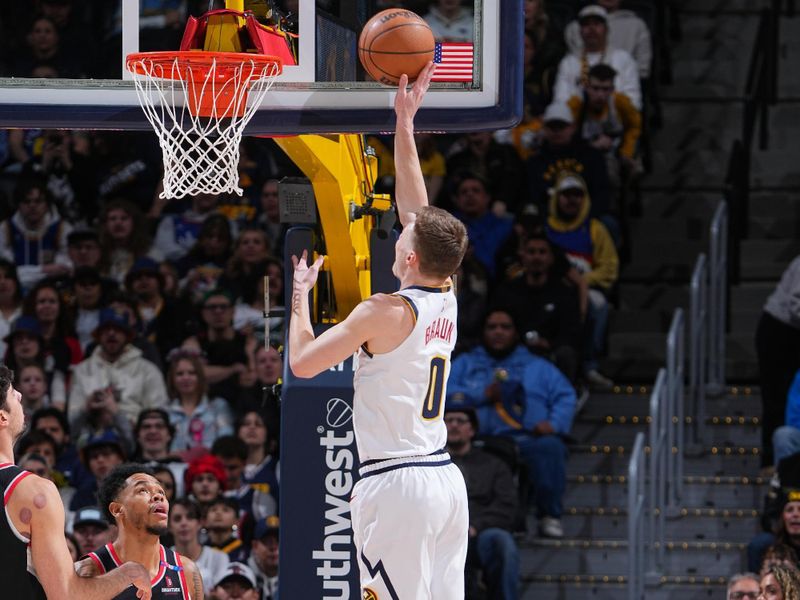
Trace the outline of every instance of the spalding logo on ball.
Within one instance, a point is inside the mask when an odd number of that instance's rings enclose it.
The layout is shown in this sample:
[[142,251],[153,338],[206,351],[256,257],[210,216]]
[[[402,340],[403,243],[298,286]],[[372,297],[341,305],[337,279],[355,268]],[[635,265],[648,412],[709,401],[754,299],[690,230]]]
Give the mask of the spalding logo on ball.
[[364,68],[374,80],[386,85],[396,86],[402,74],[408,75],[409,82],[413,82],[425,66],[434,59],[435,45],[434,35],[426,22],[414,12],[398,8],[384,10],[372,17],[363,28],[358,42],[359,58]]
[[352,409],[349,403],[342,399],[333,397],[329,399],[326,406],[327,410],[327,417],[326,419],[329,426],[333,428],[338,428],[343,426],[350,422],[352,418]]

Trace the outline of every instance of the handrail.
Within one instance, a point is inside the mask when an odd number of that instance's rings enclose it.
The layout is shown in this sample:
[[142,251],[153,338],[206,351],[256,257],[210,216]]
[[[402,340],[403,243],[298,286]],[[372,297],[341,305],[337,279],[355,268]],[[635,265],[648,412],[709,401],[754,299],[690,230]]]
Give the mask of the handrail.
[[667,476],[670,482],[667,508],[671,515],[677,514],[683,488],[684,423],[684,376],[685,354],[685,322],[683,309],[677,308],[674,312],[670,328],[667,337],[667,372],[666,381],[668,401],[670,407],[668,432],[669,456]]
[[709,303],[709,338],[708,377],[707,390],[709,394],[718,395],[723,394],[726,381],[725,374],[726,352],[725,336],[726,332],[728,301],[728,207],[726,202],[722,201],[718,204],[710,225]]
[[[778,93],[778,69],[780,40],[780,19],[783,0],[772,0],[771,5],[761,11],[757,33],[750,59],[744,95],[742,127],[740,139],[735,141],[729,159],[726,180],[726,196],[731,206],[733,243],[729,250],[732,254],[730,264],[734,281],[739,281],[738,240],[747,236],[748,222],[751,155],[756,126],[759,126],[759,150],[766,150],[769,146],[769,106],[776,104]],[[787,14],[794,14],[794,2],[787,0]]]
[[658,584],[664,567],[665,545],[665,520],[667,501],[667,487],[668,465],[671,448],[668,444],[668,433],[671,409],[667,392],[667,369],[660,368],[650,398],[649,457],[648,468],[649,492],[647,496],[649,526],[647,530],[647,538],[646,545],[648,549],[647,579],[649,584]]
[[692,444],[702,449],[707,445],[706,414],[706,397],[707,351],[709,322],[708,297],[708,263],[706,254],[702,253],[697,257],[690,281],[689,338],[689,378],[688,389],[690,413],[693,418],[692,422],[693,426]]
[[628,600],[644,600],[645,548],[645,517],[646,503],[645,488],[646,470],[644,439],[644,432],[639,432],[636,436],[628,468]]

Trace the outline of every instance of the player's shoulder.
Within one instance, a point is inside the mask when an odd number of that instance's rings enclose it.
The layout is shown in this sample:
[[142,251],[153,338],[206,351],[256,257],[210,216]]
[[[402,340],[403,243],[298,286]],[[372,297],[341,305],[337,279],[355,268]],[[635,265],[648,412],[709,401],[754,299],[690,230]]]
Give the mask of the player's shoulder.
[[21,471],[14,486],[12,498],[21,499],[29,499],[41,494],[47,496],[58,495],[58,491],[56,486],[51,480],[43,478],[35,474],[28,471]]
[[374,316],[386,316],[386,311],[396,308],[402,309],[406,303],[405,299],[397,294],[391,294],[379,293],[371,296],[363,301],[360,305],[367,314]]

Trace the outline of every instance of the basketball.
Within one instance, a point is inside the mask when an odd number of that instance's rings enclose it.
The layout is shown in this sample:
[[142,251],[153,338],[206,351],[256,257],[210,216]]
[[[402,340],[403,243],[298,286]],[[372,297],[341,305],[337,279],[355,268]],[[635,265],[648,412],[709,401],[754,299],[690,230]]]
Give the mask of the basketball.
[[435,44],[433,33],[427,23],[415,13],[404,9],[395,8],[385,10],[372,17],[363,28],[359,40],[359,58],[364,68],[374,80],[386,85],[397,85],[402,74],[407,74],[410,82],[414,81],[426,64],[433,60]]

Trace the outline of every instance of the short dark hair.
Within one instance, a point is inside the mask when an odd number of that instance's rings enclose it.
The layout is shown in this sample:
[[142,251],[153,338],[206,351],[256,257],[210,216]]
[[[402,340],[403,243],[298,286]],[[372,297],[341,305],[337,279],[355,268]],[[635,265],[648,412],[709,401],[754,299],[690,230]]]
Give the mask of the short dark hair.
[[591,67],[588,72],[588,77],[596,79],[604,82],[609,81],[613,81],[617,74],[617,72],[611,65],[600,63]]
[[137,438],[142,425],[145,419],[156,416],[161,419],[168,429],[171,439],[174,438],[175,432],[175,427],[170,421],[169,415],[165,409],[161,408],[149,408],[141,411],[138,416],[134,429],[134,437]]
[[14,380],[14,372],[4,365],[0,365],[0,410],[8,410],[7,402],[7,398],[9,390],[12,389]]
[[248,448],[244,441],[234,435],[227,435],[217,438],[214,442],[211,449],[211,453],[216,456],[223,458],[238,458],[246,462],[248,455]]
[[31,447],[42,443],[46,443],[51,445],[53,449],[54,455],[58,453],[58,446],[52,436],[45,432],[40,430],[32,430],[25,434],[18,442],[16,450],[16,454],[21,456],[27,454]]
[[46,418],[51,417],[57,420],[60,426],[66,435],[70,435],[71,432],[68,420],[64,412],[57,408],[52,406],[39,409],[32,414],[31,421],[31,429],[35,431],[40,420]]
[[211,508],[218,505],[223,505],[229,508],[235,512],[238,517],[239,513],[239,502],[234,498],[220,494],[214,498],[214,499],[207,503],[203,509],[204,515],[206,515]]
[[414,241],[413,246],[419,258],[419,269],[421,274],[428,276],[444,279],[455,273],[462,261],[468,245],[468,238],[466,229],[463,223],[455,217],[441,208],[430,206],[425,206],[416,211],[416,219],[414,223]]
[[33,176],[25,176],[20,179],[13,192],[13,201],[14,207],[18,207],[27,197],[30,192],[35,189],[40,191],[45,199],[48,205],[52,205],[52,197],[45,181],[41,178]]
[[201,510],[199,505],[193,500],[188,497],[177,499],[170,504],[170,517],[172,512],[176,506],[180,506],[184,508],[190,518],[197,520],[201,520]]
[[101,483],[97,493],[98,501],[101,509],[110,523],[115,523],[115,518],[110,511],[110,503],[116,501],[121,491],[125,488],[127,479],[135,474],[142,473],[152,475],[152,470],[145,465],[134,463],[127,463],[115,467]]

